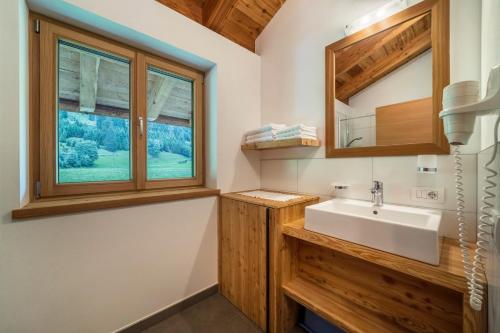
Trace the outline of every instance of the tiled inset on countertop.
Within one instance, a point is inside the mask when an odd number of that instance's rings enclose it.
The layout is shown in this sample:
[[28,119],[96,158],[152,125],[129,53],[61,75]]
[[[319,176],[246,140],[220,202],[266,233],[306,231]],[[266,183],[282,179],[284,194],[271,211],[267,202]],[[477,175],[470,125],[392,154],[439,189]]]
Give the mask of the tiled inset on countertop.
[[[438,155],[438,174],[417,174],[417,156],[343,158],[319,159],[303,159],[261,160],[261,184],[262,188],[287,191],[297,191],[303,193],[315,194],[324,197],[341,197],[354,199],[371,200],[370,188],[373,180],[381,180],[384,184],[384,201],[388,203],[419,207],[433,208],[443,210],[443,235],[450,237],[457,238],[454,157],[450,155]],[[464,186],[466,219],[471,242],[475,240],[477,196],[477,154],[472,154],[461,155],[463,163],[463,180]],[[411,199],[411,190],[414,187],[445,188],[444,203],[439,203],[415,201]],[[331,184],[335,182],[347,183],[352,186],[347,190],[334,192]]]

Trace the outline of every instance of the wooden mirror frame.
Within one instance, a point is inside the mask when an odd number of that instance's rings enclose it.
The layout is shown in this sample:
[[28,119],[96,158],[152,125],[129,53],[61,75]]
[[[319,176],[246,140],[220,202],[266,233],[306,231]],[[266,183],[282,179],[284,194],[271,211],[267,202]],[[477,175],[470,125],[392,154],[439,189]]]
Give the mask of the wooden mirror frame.
[[[450,67],[449,62],[449,0],[425,0],[381,21],[329,45],[325,49],[326,108],[325,113],[326,132],[325,137],[327,158],[338,157],[385,156],[431,154],[449,154],[450,148],[444,132],[443,123],[439,118],[442,102],[442,89],[449,84]],[[335,148],[335,67],[335,52],[346,47],[370,37],[378,33],[429,12],[431,13],[432,73],[432,103],[433,107],[432,118],[432,142],[426,143],[348,148]]]

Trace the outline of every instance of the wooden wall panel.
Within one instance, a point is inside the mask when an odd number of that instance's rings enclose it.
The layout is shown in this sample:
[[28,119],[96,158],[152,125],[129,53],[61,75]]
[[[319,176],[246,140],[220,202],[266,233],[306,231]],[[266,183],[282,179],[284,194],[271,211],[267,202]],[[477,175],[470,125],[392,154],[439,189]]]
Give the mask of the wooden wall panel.
[[[440,266],[434,266],[408,259],[305,230],[302,219],[280,226],[284,236],[282,250],[282,291],[286,296],[284,302],[278,303],[277,313],[282,317],[277,322],[292,322],[299,319],[292,302],[300,304],[347,332],[365,333],[432,332],[482,333],[487,332],[487,310],[477,313],[472,310],[468,304],[467,285],[463,270],[460,265],[460,249],[454,240],[444,238]],[[277,332],[287,333],[287,326],[282,325]]]
[[220,239],[219,251],[220,257],[220,276],[219,281],[221,293],[262,329],[266,329],[267,294],[266,249],[266,207],[251,204],[221,197],[221,211],[219,235]]
[[415,100],[376,108],[376,145],[380,145],[384,146],[389,145],[415,144],[420,143],[429,143],[433,141],[432,133],[433,119],[433,112],[432,97],[423,99]]
[[269,260],[269,322],[269,332],[287,332],[295,325],[298,308],[296,304],[288,299],[283,293],[280,287],[285,283],[293,278],[296,270],[295,263],[296,251],[297,247],[294,241],[286,241],[281,231],[283,225],[305,217],[305,207],[319,202],[319,197],[311,197],[309,201],[292,205],[288,207],[270,210],[269,239],[270,237]]
[[[298,198],[285,202],[262,199],[241,195],[237,193],[227,193],[221,195],[219,221],[219,280],[221,293],[246,314],[245,305],[251,303],[260,310],[250,309],[258,312],[258,321],[249,315],[262,329],[272,333],[281,331],[281,327],[287,329],[292,327],[295,323],[298,307],[296,303],[285,297],[281,290],[282,281],[291,279],[293,269],[286,263],[292,263],[292,256],[284,257],[280,254],[295,254],[295,250],[289,251],[289,246],[293,248],[294,244],[285,242],[281,229],[284,224],[304,218],[306,206],[320,202],[317,196],[302,195]],[[278,307],[287,309],[288,317],[282,317],[277,311]],[[249,256],[258,257],[258,261],[253,264],[247,264],[252,261]],[[241,278],[247,278],[252,282],[245,284],[241,283]],[[240,290],[242,288],[255,288],[252,292]],[[264,225],[267,213],[268,229]],[[242,239],[242,234],[248,235],[248,240]],[[283,265],[288,268],[284,272],[280,269]],[[265,250],[269,255],[266,263]],[[267,268],[267,274],[263,271],[262,267]],[[256,266],[259,273],[255,274]],[[265,292],[268,287],[269,293]],[[266,238],[266,228],[268,233]]]
[[298,252],[298,277],[322,288],[333,300],[342,298],[359,307],[368,322],[373,316],[377,321],[381,319],[392,325],[393,332],[462,332],[462,294],[448,289],[442,288],[408,276],[381,267],[344,254],[300,241]]

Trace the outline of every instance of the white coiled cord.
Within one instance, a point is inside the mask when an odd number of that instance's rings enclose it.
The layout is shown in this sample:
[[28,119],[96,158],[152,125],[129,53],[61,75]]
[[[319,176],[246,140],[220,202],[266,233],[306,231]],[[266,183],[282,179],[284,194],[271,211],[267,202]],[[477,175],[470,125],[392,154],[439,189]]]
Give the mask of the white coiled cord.
[[497,155],[498,145],[498,132],[500,121],[500,115],[496,121],[494,128],[494,146],[492,155],[489,161],[485,163],[484,167],[488,174],[484,178],[486,184],[483,188],[484,194],[482,201],[481,214],[478,227],[477,242],[477,247],[475,252],[472,270],[472,277],[471,281],[472,287],[472,292],[470,296],[470,304],[473,309],[477,311],[481,310],[483,298],[484,290],[485,265],[484,260],[488,251],[488,246],[490,238],[493,233],[493,229],[494,225],[492,220],[493,216],[492,214],[493,204],[496,194],[493,190],[497,185],[495,181],[498,171],[494,168],[489,167],[494,163]]
[[490,237],[493,233],[492,210],[494,206],[491,202],[497,196],[493,190],[497,185],[494,180],[498,173],[496,169],[489,167],[496,159],[498,147],[498,132],[500,121],[500,115],[496,121],[494,128],[494,151],[489,161],[485,163],[484,167],[488,174],[485,177],[486,184],[483,188],[485,194],[482,198],[481,215],[479,221],[477,239],[477,245],[472,265],[470,259],[466,241],[466,234],[464,214],[464,199],[462,177],[463,170],[461,158],[459,154],[460,150],[458,145],[453,147],[453,151],[455,162],[456,190],[457,200],[457,217],[459,228],[459,240],[464,266],[464,270],[468,283],[468,288],[470,296],[469,302],[472,309],[481,312],[484,295],[485,275],[485,265],[484,261],[488,248]]
[[467,282],[470,296],[472,293],[472,286],[471,282],[472,272],[472,265],[467,244],[467,232],[465,222],[464,211],[465,207],[463,181],[462,183],[463,166],[462,159],[460,155],[460,145],[455,145],[452,147],[453,151],[453,155],[455,162],[455,181],[456,187],[457,215],[459,243],[461,251],[464,268],[464,272],[468,282]]

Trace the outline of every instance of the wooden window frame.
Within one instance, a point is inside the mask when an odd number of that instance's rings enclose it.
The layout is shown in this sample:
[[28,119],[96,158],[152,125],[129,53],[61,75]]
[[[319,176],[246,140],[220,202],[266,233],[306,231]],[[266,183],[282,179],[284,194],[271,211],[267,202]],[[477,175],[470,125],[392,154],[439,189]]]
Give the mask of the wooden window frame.
[[[86,195],[90,196],[101,193],[110,193],[115,195],[119,192],[129,193],[135,191],[167,189],[172,190],[193,187],[203,187],[205,183],[204,152],[204,73],[188,67],[101,36],[45,17],[35,13],[30,13],[30,50],[29,54],[30,96],[29,100],[30,108],[30,198],[32,202],[42,199],[58,198],[79,195]],[[57,169],[56,152],[56,123],[58,94],[57,89],[57,48],[59,38],[70,42],[122,57],[130,61],[130,157],[131,181],[112,181],[58,184],[56,176]],[[193,109],[193,162],[194,178],[150,180],[146,180],[147,144],[147,120],[144,129],[144,136],[139,135],[139,116],[146,120],[147,92],[147,64],[193,81],[194,102]],[[43,82],[53,82],[53,84],[40,84]],[[34,26],[39,27],[39,32],[35,31]]]
[[[135,51],[65,27],[41,20],[40,25],[40,82],[47,82],[51,84],[40,84],[40,151],[45,153],[40,155],[40,173],[41,197],[121,191],[134,190],[137,185],[133,182],[136,177],[137,167],[135,167],[137,149],[136,144],[137,131],[133,130],[136,126],[137,112],[134,95],[138,94],[135,87],[136,57]],[[58,61],[57,56],[59,39],[122,57],[130,61],[130,121],[131,167],[131,181],[109,181],[90,183],[73,183],[57,184],[57,166],[56,151],[57,144],[56,140],[58,100],[57,79]]]
[[179,77],[192,81],[193,93],[193,115],[192,119],[193,123],[192,127],[194,152],[193,157],[193,166],[194,176],[189,178],[171,179],[163,179],[147,180],[147,135],[139,136],[138,142],[141,149],[138,158],[140,165],[139,187],[142,189],[153,189],[203,185],[204,163],[203,132],[203,75],[196,71],[183,67],[178,66],[169,61],[155,56],[143,54],[138,54],[138,86],[140,93],[138,93],[138,100],[140,116],[144,121],[144,133],[147,133],[147,128],[148,124],[147,117],[147,89],[148,68],[151,66],[165,72],[171,73]]

